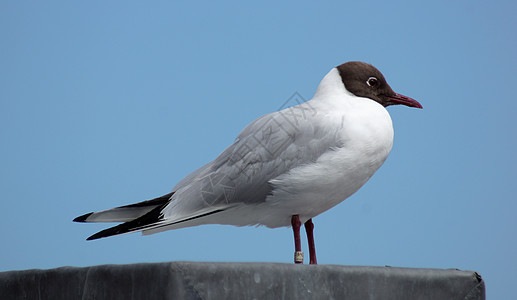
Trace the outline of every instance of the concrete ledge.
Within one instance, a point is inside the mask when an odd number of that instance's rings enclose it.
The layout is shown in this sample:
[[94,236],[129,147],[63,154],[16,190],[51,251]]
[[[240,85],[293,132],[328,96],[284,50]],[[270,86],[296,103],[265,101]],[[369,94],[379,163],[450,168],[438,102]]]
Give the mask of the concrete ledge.
[[367,267],[324,265],[302,265],[271,263],[214,263],[192,262],[168,262],[164,263],[148,263],[125,265],[104,265],[80,268],[68,267],[46,270],[9,271],[0,273],[0,299],[470,299],[485,299],[485,288],[483,280],[476,272],[455,270],[394,268],[390,267]]

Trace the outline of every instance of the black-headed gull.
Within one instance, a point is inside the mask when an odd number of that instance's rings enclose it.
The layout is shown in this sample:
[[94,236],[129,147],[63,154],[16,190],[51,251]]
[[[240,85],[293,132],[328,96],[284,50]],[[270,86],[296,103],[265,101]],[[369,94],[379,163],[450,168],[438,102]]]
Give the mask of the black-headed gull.
[[217,158],[190,174],[176,185],[170,193],[152,200],[83,215],[73,220],[77,222],[125,222],[90,236],[89,240],[138,231],[146,235],[168,230],[205,224],[226,224],[239,226],[262,225],[272,228],[287,226],[292,226],[295,239],[295,263],[303,262],[300,241],[300,226],[305,224],[309,244],[310,264],[316,264],[312,218],[333,207],[357,191],[385,161],[392,147],[393,139],[393,128],[391,119],[385,107],[398,104],[419,108],[423,107],[414,99],[395,93],[388,84],[383,76],[375,67],[363,62],[348,62],[333,69],[324,77],[312,99],[299,105],[265,115],[252,122],[238,136],[235,142],[220,154]]

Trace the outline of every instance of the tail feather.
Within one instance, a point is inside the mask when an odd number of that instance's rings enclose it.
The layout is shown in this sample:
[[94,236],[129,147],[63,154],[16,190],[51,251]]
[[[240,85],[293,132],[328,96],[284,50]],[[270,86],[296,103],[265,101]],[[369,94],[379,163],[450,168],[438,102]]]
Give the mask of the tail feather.
[[167,203],[174,192],[172,192],[157,198],[133,204],[122,206],[107,210],[96,212],[91,212],[78,217],[73,220],[75,222],[127,222],[138,218],[150,212],[157,207],[162,206]]
[[141,230],[149,227],[154,226],[162,220],[163,216],[161,211],[166,204],[154,208],[149,212],[138,218],[107,229],[101,231],[87,238],[87,240],[93,240],[106,237],[128,233]]
[[148,229],[154,229],[172,225],[193,220],[211,215],[225,210],[223,209],[217,209],[213,210],[197,215],[196,215],[172,222],[164,220],[162,210],[167,204],[163,205],[155,208],[148,213],[134,220],[100,231],[86,239],[91,240],[129,233],[137,231],[142,231]]
[[169,219],[165,221],[162,210],[169,204],[170,199],[174,192],[172,192],[163,196],[150,200],[128,205],[118,207],[103,211],[87,213],[74,219],[75,222],[125,222],[123,223],[103,230],[87,238],[87,240],[92,240],[139,231],[152,230],[156,229],[160,231],[169,226],[195,220],[212,215],[219,212],[223,211],[228,207],[222,208],[211,208],[200,211],[196,214],[188,216],[181,217],[174,220]]

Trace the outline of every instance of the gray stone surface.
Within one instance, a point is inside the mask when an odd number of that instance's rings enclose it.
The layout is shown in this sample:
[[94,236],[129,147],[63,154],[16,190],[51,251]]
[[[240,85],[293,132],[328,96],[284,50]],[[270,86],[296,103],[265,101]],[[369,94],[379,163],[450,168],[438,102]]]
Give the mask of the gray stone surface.
[[370,267],[323,265],[302,265],[271,263],[214,263],[192,262],[167,262],[124,265],[104,265],[80,268],[68,267],[46,270],[9,271],[0,273],[0,299],[485,299],[485,288],[483,280],[476,272],[451,269],[417,269],[386,267]]

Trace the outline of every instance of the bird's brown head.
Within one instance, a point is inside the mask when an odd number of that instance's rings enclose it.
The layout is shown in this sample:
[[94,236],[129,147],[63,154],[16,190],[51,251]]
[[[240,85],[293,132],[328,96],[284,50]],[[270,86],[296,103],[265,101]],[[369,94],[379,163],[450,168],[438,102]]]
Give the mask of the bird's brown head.
[[423,108],[421,104],[412,98],[394,92],[385,79],[381,72],[371,65],[363,62],[355,61],[351,61],[343,64],[337,67],[343,83],[348,91],[357,96],[371,99],[386,107],[390,105],[404,105],[417,108]]

